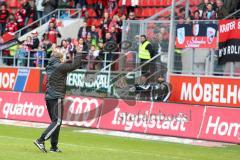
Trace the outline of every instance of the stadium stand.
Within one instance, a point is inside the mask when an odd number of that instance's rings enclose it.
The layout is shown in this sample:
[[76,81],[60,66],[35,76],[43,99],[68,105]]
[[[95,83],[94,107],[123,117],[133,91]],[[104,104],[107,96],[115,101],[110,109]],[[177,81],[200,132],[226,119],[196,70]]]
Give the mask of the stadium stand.
[[[93,44],[98,48],[97,44],[100,42],[104,44],[109,41],[119,43],[121,39],[122,28],[123,20],[128,19],[134,20],[135,19],[144,19],[150,17],[155,14],[163,10],[167,7],[171,5],[172,0],[137,0],[133,1],[129,0],[124,1],[120,0],[110,1],[103,1],[85,0],[83,4],[77,3],[73,3],[77,1],[70,0],[66,1],[59,0],[59,8],[79,8],[82,12],[82,16],[87,23],[87,28],[83,31],[85,36],[81,37],[84,41],[84,48],[87,53]],[[6,1],[1,1],[1,11],[0,24],[2,39],[5,37],[9,37],[5,34],[14,34],[17,30],[30,23],[37,20],[37,11],[36,7],[37,3],[43,2],[43,0],[20,0],[22,1],[14,0],[10,0]],[[195,11],[199,11],[200,15],[200,19],[204,18],[202,14],[206,12],[206,5],[211,2],[213,6],[213,10],[217,13],[216,1],[212,0],[211,1],[207,0],[190,0],[190,10],[188,19],[196,19]],[[179,5],[176,11],[176,15],[179,20],[184,19],[185,10],[182,11],[183,5]],[[69,44],[67,45],[68,50],[75,51],[79,42],[73,39],[72,41],[68,40]],[[40,37],[40,41],[39,46],[34,48],[44,49],[42,45],[44,40],[51,37],[51,31],[47,31],[49,37]],[[168,19],[171,11],[167,11],[160,19]],[[93,26],[97,27],[96,28],[97,37],[92,33],[90,29]],[[58,30],[57,28],[62,25],[60,22],[54,21],[54,27]],[[22,34],[26,33],[32,30],[38,26],[31,26],[31,28],[23,31]],[[149,37],[153,37],[155,31],[152,30],[148,31]],[[32,45],[27,44],[27,50],[31,50],[33,49]],[[3,50],[3,54],[9,55],[9,50]],[[134,18],[129,17],[134,13]],[[6,16],[2,16],[7,12],[9,12]],[[11,62],[7,62],[7,64],[11,64]],[[216,13],[216,19],[218,16]],[[47,52],[46,48],[44,52]],[[21,43],[24,45],[24,42]],[[73,12],[69,14],[73,14]]]

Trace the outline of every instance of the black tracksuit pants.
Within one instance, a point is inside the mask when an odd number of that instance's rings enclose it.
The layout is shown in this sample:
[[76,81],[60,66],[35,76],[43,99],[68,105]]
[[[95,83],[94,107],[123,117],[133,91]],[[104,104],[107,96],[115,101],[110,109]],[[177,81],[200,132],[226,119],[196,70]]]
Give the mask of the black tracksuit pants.
[[48,127],[42,134],[39,140],[41,141],[45,141],[51,138],[51,142],[52,148],[57,147],[59,135],[60,129],[62,123],[63,111],[63,99],[54,99],[50,100],[46,100],[46,103],[49,115],[51,120],[51,124]]

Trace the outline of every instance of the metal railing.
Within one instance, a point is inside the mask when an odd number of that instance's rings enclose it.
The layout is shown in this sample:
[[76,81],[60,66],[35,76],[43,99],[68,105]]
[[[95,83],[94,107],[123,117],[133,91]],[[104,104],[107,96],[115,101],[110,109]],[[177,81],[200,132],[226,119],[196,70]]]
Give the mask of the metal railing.
[[[98,72],[93,73],[89,72],[93,78],[90,80],[97,80],[97,76],[100,75],[107,74],[107,82],[106,87],[107,85],[105,96],[108,97],[134,99],[134,96],[129,95],[129,88],[133,85],[137,83],[142,83],[140,84],[155,82],[157,78],[159,75],[163,75],[167,73],[166,64],[167,63],[161,62],[160,58],[163,54],[167,54],[165,53],[159,53],[156,55],[151,59],[143,63],[140,63],[136,61],[131,63],[134,67],[133,66],[130,70],[124,69],[119,69],[115,71],[117,72],[112,72],[112,67],[117,64],[118,64],[130,54],[135,54],[137,55],[138,53],[133,51],[129,51],[129,52],[124,53],[118,58],[111,63],[107,65]],[[94,89],[90,92],[82,92],[80,87],[78,93],[80,93],[84,96],[91,96],[102,97],[102,93],[98,93],[98,88]],[[149,72],[148,76],[145,76],[145,81],[140,80],[142,76],[143,78],[142,72],[143,68],[148,65],[149,65]],[[130,82],[126,81],[130,80]]]
[[[22,67],[28,67],[26,68],[33,67],[38,67],[42,69],[45,69],[46,65],[47,65],[50,58],[46,58],[46,52],[42,50],[34,50],[32,51],[26,51],[26,55],[24,56],[18,55],[16,51],[16,53],[14,56],[4,55],[0,55],[0,58],[5,65],[15,67],[21,66]],[[100,55],[95,58],[87,58],[90,52],[84,51],[81,52],[76,54],[80,54],[82,57],[82,68],[80,69],[93,70],[99,70],[97,69],[105,70],[109,67],[106,67],[113,62],[119,57],[121,53],[119,52],[100,52],[104,55]],[[100,64],[100,68],[96,69],[97,68],[92,69],[91,66],[89,69],[88,66],[90,66],[93,64]],[[103,59],[98,59],[98,57],[100,57]],[[110,59],[108,55],[112,56],[110,57]],[[40,54],[38,53],[41,52]]]

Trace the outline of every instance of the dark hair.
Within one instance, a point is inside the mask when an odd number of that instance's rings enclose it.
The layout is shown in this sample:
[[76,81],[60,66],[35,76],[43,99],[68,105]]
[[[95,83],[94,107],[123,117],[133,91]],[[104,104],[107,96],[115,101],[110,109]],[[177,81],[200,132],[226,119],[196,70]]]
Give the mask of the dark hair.
[[143,38],[147,39],[146,35],[140,35],[140,37],[145,37]]
[[185,12],[185,8],[180,8],[179,12],[181,12],[179,13]]
[[197,13],[200,14],[199,10],[195,10],[194,12],[194,16],[196,12]]
[[213,6],[212,3],[208,3],[207,6],[209,5]]

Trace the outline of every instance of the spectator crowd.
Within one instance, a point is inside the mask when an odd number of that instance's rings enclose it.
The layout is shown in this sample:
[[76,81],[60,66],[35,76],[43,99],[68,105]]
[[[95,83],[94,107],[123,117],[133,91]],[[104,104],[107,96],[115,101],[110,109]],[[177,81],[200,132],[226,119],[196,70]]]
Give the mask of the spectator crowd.
[[[137,20],[135,8],[138,6],[140,0],[57,0],[22,0],[20,7],[14,9],[10,9],[5,0],[0,0],[0,36],[6,33],[13,34],[18,30],[41,17],[48,14],[58,8],[76,8],[82,11],[82,15],[85,19],[82,26],[78,30],[77,40],[70,37],[57,43],[57,39],[62,36],[58,29],[57,20],[53,17],[48,17],[48,28],[41,38],[35,29],[27,29],[23,32],[31,31],[31,36],[28,36],[25,41],[21,42],[18,46],[14,46],[8,50],[4,51],[4,55],[10,56],[18,58],[17,65],[24,66],[35,66],[44,67],[47,63],[43,58],[49,58],[52,52],[58,45],[65,54],[65,59],[72,58],[78,52],[82,52],[84,60],[89,61],[95,61],[92,63],[86,63],[81,67],[86,67],[89,69],[97,69],[103,67],[102,60],[112,61],[116,56],[113,54],[104,55],[106,43],[113,42],[120,45],[124,20]],[[197,6],[191,6],[188,17],[185,16],[185,9],[180,8],[176,14],[178,20],[209,20],[222,19],[239,8],[239,0],[204,0]],[[160,26],[156,33],[156,37],[157,39],[155,49],[157,53],[161,50],[167,51],[168,31],[165,26]],[[89,7],[94,13],[95,23],[89,23],[89,20],[92,15],[90,12]],[[12,59],[4,61],[9,65],[14,63]],[[32,58],[29,62],[26,61],[25,57]]]

